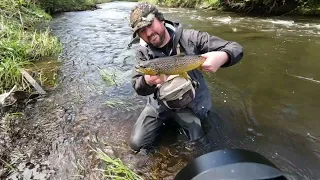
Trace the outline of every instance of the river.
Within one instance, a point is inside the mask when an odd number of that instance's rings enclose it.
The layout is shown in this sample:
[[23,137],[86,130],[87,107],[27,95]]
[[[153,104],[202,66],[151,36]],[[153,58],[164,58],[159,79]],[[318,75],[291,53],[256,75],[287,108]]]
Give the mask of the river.
[[[208,134],[214,149],[229,148],[244,148],[258,152],[266,156],[293,179],[320,179],[320,135],[319,108],[320,84],[313,81],[298,78],[293,75],[320,80],[320,67],[318,52],[320,48],[320,20],[303,17],[248,17],[225,12],[176,8],[160,8],[167,19],[181,22],[185,28],[194,28],[241,44],[244,49],[244,56],[240,63],[228,68],[219,69],[216,73],[207,73],[205,76],[211,90],[215,113],[219,116],[211,119],[215,122],[214,128]],[[186,148],[184,138],[179,135],[164,142],[159,151],[145,158],[131,152],[126,144],[135,121],[145,104],[145,98],[135,94],[131,86],[130,78],[132,65],[134,64],[134,49],[138,44],[133,45],[131,49],[126,49],[131,37],[131,30],[128,24],[128,15],[135,2],[113,2],[99,5],[99,9],[90,11],[68,12],[55,16],[50,25],[65,47],[60,59],[63,63],[59,75],[60,83],[57,89],[50,93],[49,98],[43,101],[34,112],[33,117],[48,122],[47,131],[52,146],[48,160],[55,170],[55,179],[96,179],[94,168],[98,164],[90,147],[100,147],[111,146],[114,154],[131,167],[136,169],[150,179],[170,179],[195,155]],[[106,77],[105,72],[112,73]],[[105,144],[99,146],[102,140]]]

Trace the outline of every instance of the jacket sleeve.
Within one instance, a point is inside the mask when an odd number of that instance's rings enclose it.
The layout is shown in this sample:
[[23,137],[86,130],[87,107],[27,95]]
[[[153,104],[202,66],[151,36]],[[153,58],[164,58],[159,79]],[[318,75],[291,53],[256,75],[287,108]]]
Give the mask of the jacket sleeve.
[[[137,93],[138,95],[145,96],[149,95],[154,93],[156,89],[156,85],[152,86],[148,85],[145,80],[144,75],[136,72],[134,67],[133,69],[131,82],[134,89]],[[138,63],[140,61],[144,61],[148,59],[148,55],[146,49],[140,48],[136,50],[136,63]]]
[[231,66],[237,63],[242,59],[243,55],[243,49],[241,45],[236,42],[232,41],[228,41],[220,38],[216,36],[211,35],[206,32],[204,32],[193,30],[190,37],[191,39],[194,43],[200,54],[201,53],[202,54],[213,51],[223,51],[227,53],[229,57],[229,60],[223,65],[220,67],[226,67]]

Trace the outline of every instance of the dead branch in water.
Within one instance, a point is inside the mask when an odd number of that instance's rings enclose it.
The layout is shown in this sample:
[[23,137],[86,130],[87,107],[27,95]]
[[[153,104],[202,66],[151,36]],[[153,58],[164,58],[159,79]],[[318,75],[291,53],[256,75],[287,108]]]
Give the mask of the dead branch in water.
[[319,84],[320,84],[320,81],[318,80],[314,80],[316,79],[301,76],[290,74],[286,71],[286,74],[290,76],[305,80]]
[[32,86],[36,89],[39,94],[46,94],[46,93],[41,87],[29,74],[30,73],[27,73],[24,69],[20,69],[21,74],[25,77]]

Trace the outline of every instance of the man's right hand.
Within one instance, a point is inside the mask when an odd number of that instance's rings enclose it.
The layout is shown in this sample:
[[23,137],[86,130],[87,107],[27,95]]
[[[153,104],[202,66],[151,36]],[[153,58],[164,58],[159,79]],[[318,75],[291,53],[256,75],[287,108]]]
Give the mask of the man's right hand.
[[151,86],[154,85],[161,84],[166,80],[166,76],[164,76],[164,78],[159,77],[161,76],[154,75],[156,76],[144,75],[145,80],[147,84]]

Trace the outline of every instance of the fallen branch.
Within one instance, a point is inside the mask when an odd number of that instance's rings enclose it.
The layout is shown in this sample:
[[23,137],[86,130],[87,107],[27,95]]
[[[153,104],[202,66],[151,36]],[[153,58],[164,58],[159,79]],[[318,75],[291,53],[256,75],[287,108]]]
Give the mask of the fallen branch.
[[305,80],[310,81],[315,83],[320,84],[320,81],[318,80],[312,79],[314,78],[309,78],[301,76],[290,74],[287,72],[288,75],[294,77]]
[[3,105],[7,97],[10,96],[11,93],[16,89],[16,85],[7,93],[1,94],[0,97],[0,105]]
[[33,79],[24,69],[20,69],[21,74],[23,75],[26,80],[27,78],[27,80],[36,90],[39,94],[46,94],[46,93],[36,81],[36,80]]

